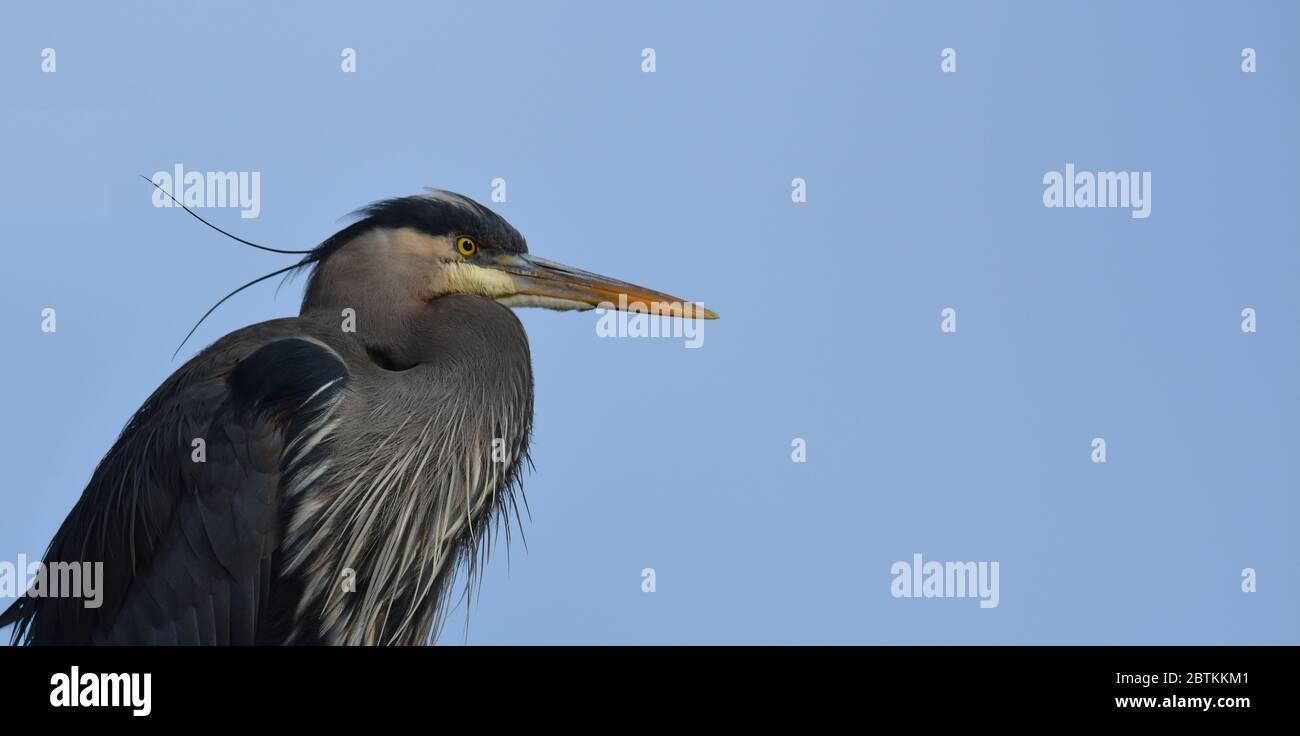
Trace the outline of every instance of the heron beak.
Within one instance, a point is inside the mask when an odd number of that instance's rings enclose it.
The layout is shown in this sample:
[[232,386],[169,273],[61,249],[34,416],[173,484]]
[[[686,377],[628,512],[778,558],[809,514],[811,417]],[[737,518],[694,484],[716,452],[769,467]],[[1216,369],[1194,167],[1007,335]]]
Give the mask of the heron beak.
[[584,310],[596,308],[700,319],[718,319],[717,314],[701,305],[643,287],[523,254],[498,256],[489,267],[508,274],[514,287],[514,293],[496,300],[508,306],[535,306],[554,309],[571,309]]

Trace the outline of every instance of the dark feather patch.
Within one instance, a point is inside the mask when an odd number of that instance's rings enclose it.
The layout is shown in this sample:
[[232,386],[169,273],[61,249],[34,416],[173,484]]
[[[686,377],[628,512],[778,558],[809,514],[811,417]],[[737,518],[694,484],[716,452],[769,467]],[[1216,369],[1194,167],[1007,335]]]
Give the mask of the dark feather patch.
[[[349,374],[337,354],[320,343],[288,336],[276,340],[271,328],[260,326],[246,330],[257,339],[237,333],[176,371],[140,408],[95,472],[84,493],[51,542],[44,560],[103,562],[102,607],[86,609],[80,599],[19,597],[2,620],[16,624],[12,640],[40,644],[131,643],[225,644],[283,642],[285,632],[274,629],[286,616],[274,608],[273,579],[285,503],[281,497],[286,447],[331,405],[348,384]],[[206,439],[206,462],[191,461],[191,438]]]
[[299,418],[312,416],[336,396],[348,374],[346,366],[333,351],[315,342],[299,339],[283,339],[261,348],[243,361],[232,371],[228,380],[234,402],[239,408],[256,413],[268,414],[281,421],[284,417]]

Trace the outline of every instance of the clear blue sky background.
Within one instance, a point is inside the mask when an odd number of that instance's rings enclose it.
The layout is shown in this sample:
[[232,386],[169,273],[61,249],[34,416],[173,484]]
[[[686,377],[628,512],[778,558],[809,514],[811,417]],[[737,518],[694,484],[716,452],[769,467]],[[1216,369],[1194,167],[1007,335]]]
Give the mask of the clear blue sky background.
[[[172,168],[261,171],[262,217],[243,221],[235,210],[207,210],[218,224],[270,246],[310,247],[340,227],[340,216],[370,201],[437,185],[487,201],[492,177],[507,178],[509,202],[496,206],[543,256],[699,299],[722,313],[696,351],[675,340],[597,339],[592,315],[526,311],[538,391],[527,547],[499,548],[465,634],[459,611],[443,642],[1275,643],[1300,641],[1300,288],[1297,121],[1300,11],[1294,3],[619,3],[347,4],[158,2],[115,4],[14,3],[0,28],[0,225],[3,229],[0,559],[39,555],[125,421],[150,391],[196,349],[239,326],[295,313],[302,283],[253,289],[217,311],[175,362],[170,354],[196,318],[227,289],[289,261],[227,242],[174,209],[154,209],[141,175]],[[1146,221],[1119,210],[1047,210],[1041,205],[1043,175],[1072,162],[1082,169],[1152,171],[1153,209]],[[1000,561],[1001,606],[985,611],[974,601],[891,598],[889,566],[917,552],[931,559]],[[940,333],[940,309],[958,309],[958,333]],[[1090,463],[1091,438],[1108,440],[1108,464]],[[808,439],[808,463],[791,463],[791,438]],[[1258,50],[1258,73],[1240,72],[1241,48]],[[58,309],[58,333],[41,333],[40,310]],[[808,180],[808,203],[791,203],[791,178]],[[1259,333],[1242,334],[1239,312],[1257,309]],[[957,49],[957,74],[939,72],[942,48]],[[1258,570],[1258,593],[1240,592],[1243,567]],[[358,73],[340,72],[342,48],[357,49]],[[641,73],[641,48],[657,49],[657,73]],[[40,73],[43,47],[57,49],[57,73]],[[657,570],[657,593],[640,591],[644,567]]]

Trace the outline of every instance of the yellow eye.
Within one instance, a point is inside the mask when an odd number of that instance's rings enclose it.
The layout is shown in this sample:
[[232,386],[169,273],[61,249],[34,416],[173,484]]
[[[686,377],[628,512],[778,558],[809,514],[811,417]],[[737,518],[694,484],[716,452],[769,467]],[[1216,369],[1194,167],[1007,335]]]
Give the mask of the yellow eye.
[[456,246],[459,253],[465,257],[471,257],[477,253],[478,247],[474,240],[467,236],[459,236],[456,241]]

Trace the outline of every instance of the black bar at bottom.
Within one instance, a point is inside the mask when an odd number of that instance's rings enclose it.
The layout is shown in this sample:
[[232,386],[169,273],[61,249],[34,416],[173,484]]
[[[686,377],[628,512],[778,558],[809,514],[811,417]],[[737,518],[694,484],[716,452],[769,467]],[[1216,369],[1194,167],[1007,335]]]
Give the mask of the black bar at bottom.
[[[1288,714],[1294,704],[1296,648],[1286,647],[455,647],[372,649],[3,648],[0,652],[0,718],[21,712],[51,724],[67,719],[140,719],[207,723],[279,718],[305,723],[353,708],[379,708],[385,716],[439,717],[443,708],[469,714],[488,708],[493,719],[537,712],[658,709],[661,713],[706,711],[714,716],[835,715],[909,714],[977,723],[988,717],[1051,713],[1058,717],[1247,718]],[[148,705],[140,703],[148,673]]]

